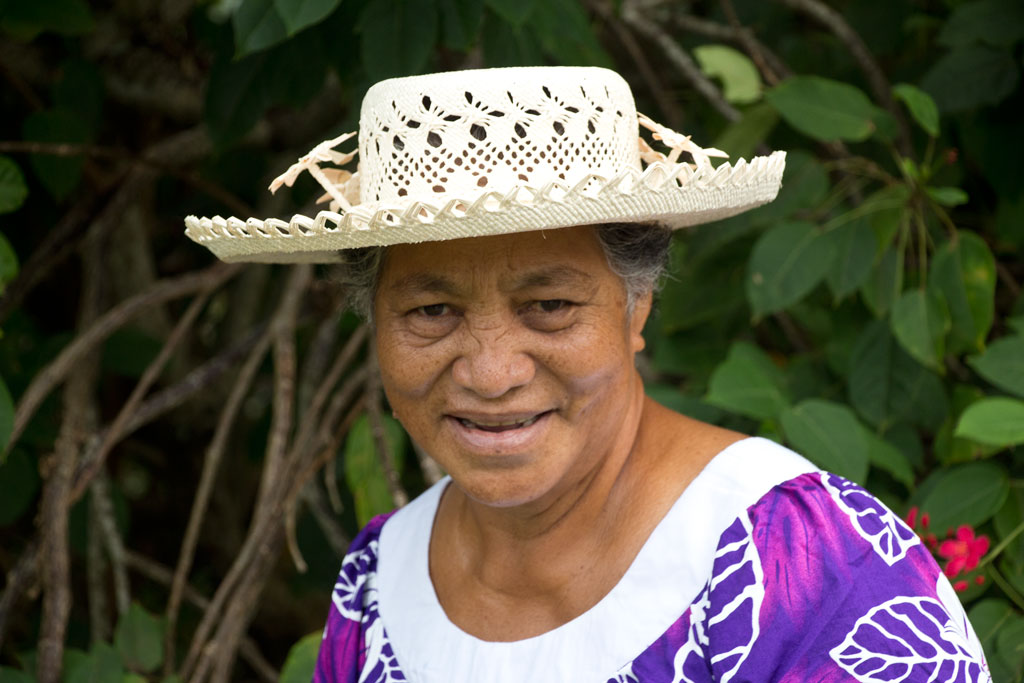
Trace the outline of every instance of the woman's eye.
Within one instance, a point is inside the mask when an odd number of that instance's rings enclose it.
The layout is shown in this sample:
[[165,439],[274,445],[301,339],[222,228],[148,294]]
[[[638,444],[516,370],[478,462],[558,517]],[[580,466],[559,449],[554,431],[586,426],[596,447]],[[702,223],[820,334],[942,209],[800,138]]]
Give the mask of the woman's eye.
[[569,306],[569,301],[558,299],[552,299],[550,300],[541,300],[535,303],[537,307],[541,312],[550,313],[558,311]]
[[447,311],[447,305],[443,304],[433,304],[422,306],[416,309],[417,312],[427,317],[438,317],[444,315]]

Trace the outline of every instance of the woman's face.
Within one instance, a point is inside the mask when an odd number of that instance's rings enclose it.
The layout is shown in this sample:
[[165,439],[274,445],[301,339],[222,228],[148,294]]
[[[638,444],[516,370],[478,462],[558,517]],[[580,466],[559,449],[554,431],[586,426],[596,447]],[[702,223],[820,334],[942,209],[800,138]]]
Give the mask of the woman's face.
[[623,281],[608,267],[594,227],[572,228],[390,247],[386,256],[374,304],[378,353],[384,386],[393,411],[415,441],[447,471],[464,492],[476,501],[495,506],[521,505],[567,489],[601,464],[618,438],[625,414],[642,390],[634,366],[634,354],[644,346],[641,331],[650,307],[650,297],[637,302],[629,314]]

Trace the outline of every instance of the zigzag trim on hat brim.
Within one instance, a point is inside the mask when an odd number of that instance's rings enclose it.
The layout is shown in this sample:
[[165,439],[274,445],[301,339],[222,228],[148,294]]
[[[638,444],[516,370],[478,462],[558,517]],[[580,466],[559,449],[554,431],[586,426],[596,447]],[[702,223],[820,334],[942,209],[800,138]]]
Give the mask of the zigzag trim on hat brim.
[[555,182],[536,188],[521,185],[504,194],[490,191],[471,201],[453,198],[442,207],[415,201],[405,205],[363,204],[346,213],[322,211],[314,218],[296,214],[290,221],[275,219],[202,218],[186,217],[186,235],[226,262],[296,263],[305,262],[331,263],[340,260],[339,251],[354,248],[457,239],[612,222],[660,222],[676,229],[723,219],[774,200],[780,187],[785,164],[785,152],[776,152],[766,157],[694,170],[687,164],[654,163],[639,173],[631,168],[609,180],[597,175],[587,176],[571,187]]

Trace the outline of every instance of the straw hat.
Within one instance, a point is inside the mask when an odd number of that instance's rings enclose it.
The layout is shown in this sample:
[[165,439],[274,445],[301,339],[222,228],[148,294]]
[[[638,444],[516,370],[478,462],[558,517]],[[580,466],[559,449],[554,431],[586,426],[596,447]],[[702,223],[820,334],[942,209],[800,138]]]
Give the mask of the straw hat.
[[[296,262],[329,262],[338,260],[338,250],[519,232],[585,224],[658,221],[676,228],[722,219],[774,200],[781,182],[786,153],[712,166],[710,157],[726,157],[721,151],[699,147],[688,138],[637,113],[629,86],[616,72],[594,67],[526,67],[450,72],[386,80],[371,87],[362,102],[357,151],[336,151],[357,134],[350,133],[319,144],[271,184],[271,191],[293,183],[302,172],[309,172],[325,188],[329,208],[312,217],[296,214],[290,220],[186,217],[186,234],[225,261]],[[670,151],[666,154],[656,151],[638,134],[640,126]],[[358,151],[359,163],[355,172],[339,168],[352,162]]]

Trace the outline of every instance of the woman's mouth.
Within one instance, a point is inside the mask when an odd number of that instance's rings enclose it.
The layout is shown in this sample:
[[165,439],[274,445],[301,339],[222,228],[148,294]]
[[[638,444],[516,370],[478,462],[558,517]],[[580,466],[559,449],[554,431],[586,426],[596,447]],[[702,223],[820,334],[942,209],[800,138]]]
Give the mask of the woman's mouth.
[[500,432],[527,427],[533,424],[546,413],[541,413],[525,419],[518,419],[472,420],[460,417],[455,418],[465,427],[490,432]]

